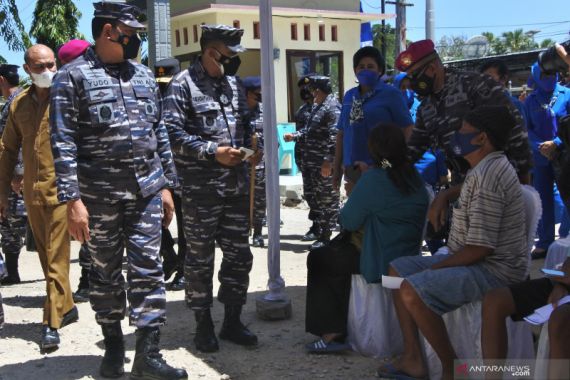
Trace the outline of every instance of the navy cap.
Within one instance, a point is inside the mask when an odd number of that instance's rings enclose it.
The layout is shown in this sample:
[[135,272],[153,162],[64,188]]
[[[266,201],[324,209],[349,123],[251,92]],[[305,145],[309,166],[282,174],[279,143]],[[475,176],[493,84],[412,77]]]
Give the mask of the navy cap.
[[156,62],[154,66],[155,68],[155,75],[157,82],[161,83],[165,83],[169,82],[171,78],[175,75],[180,72],[180,63],[178,59],[174,58],[167,58]]
[[18,65],[6,64],[0,64],[0,76],[14,76],[18,75],[18,70],[19,66]]
[[308,85],[311,87],[316,88],[325,92],[330,93],[331,91],[331,85],[330,78],[326,76],[318,75],[312,75],[308,77]]
[[225,25],[219,24],[217,25],[201,25],[202,32],[201,39],[202,42],[211,41],[220,41],[226,45],[232,52],[236,53],[240,53],[247,50],[240,44],[242,35],[243,37],[244,30],[242,29],[232,27]]
[[252,89],[261,88],[261,78],[258,76],[251,76],[243,79],[243,84],[246,89]]
[[300,87],[308,85],[310,81],[309,78],[312,76],[318,75],[315,73],[310,73],[301,77],[297,83],[298,87]]
[[115,19],[130,27],[139,29],[147,28],[137,20],[141,12],[139,8],[133,5],[122,3],[106,1],[93,3],[94,9],[94,17],[101,18]]

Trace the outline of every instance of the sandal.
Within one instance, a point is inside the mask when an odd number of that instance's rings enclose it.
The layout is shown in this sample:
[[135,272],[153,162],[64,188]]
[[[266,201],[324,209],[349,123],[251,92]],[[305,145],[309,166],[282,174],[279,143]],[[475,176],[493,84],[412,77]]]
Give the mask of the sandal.
[[316,341],[305,345],[305,349],[310,353],[336,353],[349,350],[351,349],[350,345],[346,343],[341,343],[333,341],[327,343],[322,338]]
[[405,380],[419,380],[424,378],[419,378],[413,377],[400,370],[396,368],[393,364],[389,363],[379,368],[376,373],[377,377],[382,378],[388,379]]

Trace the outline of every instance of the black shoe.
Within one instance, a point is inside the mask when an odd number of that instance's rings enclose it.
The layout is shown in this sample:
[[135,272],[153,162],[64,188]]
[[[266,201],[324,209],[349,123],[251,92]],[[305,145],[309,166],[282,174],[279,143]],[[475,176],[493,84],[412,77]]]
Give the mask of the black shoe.
[[43,325],[42,327],[40,345],[40,349],[45,350],[55,348],[60,344],[60,340],[59,335],[57,329],[53,329],[47,325]]
[[167,290],[174,291],[178,291],[185,290],[186,284],[186,282],[183,273],[182,274],[180,270],[179,272],[177,272],[173,280],[170,284],[167,285]]
[[326,240],[320,239],[312,243],[309,249],[312,250],[313,250],[324,247],[325,246],[329,243],[329,240]]
[[78,314],[78,310],[76,306],[72,306],[74,307],[64,315],[61,323],[60,328],[62,328],[72,323],[77,322],[79,318]]
[[104,338],[105,353],[99,369],[99,372],[102,377],[109,378],[116,378],[121,377],[124,373],[125,351],[123,336],[120,322],[116,322],[111,324],[105,324],[101,325]]
[[75,293],[73,293],[73,299],[75,303],[81,303],[88,302],[89,300],[89,288],[83,288],[79,287]]
[[147,328],[140,328],[136,330],[136,349],[135,356],[130,376],[131,380],[168,380],[187,379],[188,375],[185,370],[172,367],[163,359],[159,351],[160,332],[158,328],[145,327]]
[[543,258],[545,258],[547,254],[547,250],[536,248],[531,252],[531,260],[545,259]]
[[211,317],[210,308],[203,310],[195,311],[195,318],[197,323],[196,332],[194,339],[195,346],[199,351],[207,353],[215,352],[219,350],[219,345],[214,330],[214,325]]
[[254,235],[252,241],[252,246],[255,247],[263,247],[265,246],[264,241],[262,235]]
[[223,324],[219,336],[221,339],[228,340],[239,345],[248,346],[256,346],[258,342],[257,336],[255,335],[241,323],[240,318],[242,306],[238,305],[225,305],[225,315]]
[[312,241],[317,240],[318,237],[316,233],[311,230],[310,230],[300,239],[303,241]]
[[13,276],[9,275],[0,280],[0,285],[6,286],[18,284],[21,282],[19,275]]

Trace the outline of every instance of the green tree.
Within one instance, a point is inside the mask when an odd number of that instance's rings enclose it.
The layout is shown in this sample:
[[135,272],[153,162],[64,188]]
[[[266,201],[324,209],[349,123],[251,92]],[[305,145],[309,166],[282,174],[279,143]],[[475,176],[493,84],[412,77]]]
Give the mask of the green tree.
[[524,33],[523,29],[515,29],[517,30],[502,33],[503,40],[508,52],[520,52],[530,50],[536,48],[538,44],[536,44],[531,37]]
[[37,42],[48,46],[56,51],[57,47],[72,39],[86,39],[78,30],[78,26],[81,13],[72,0],[38,0],[34,11],[30,34]]
[[489,51],[487,55],[498,55],[503,54],[507,52],[507,49],[503,42],[501,38],[497,37],[491,32],[483,32],[482,35],[487,38],[487,39],[489,43]]
[[385,30],[386,31],[382,32],[382,24],[375,24],[372,26],[373,38],[373,46],[382,51],[382,35],[384,35],[385,41],[385,45],[386,57],[384,57],[386,62],[387,70],[393,69],[395,60],[395,29],[391,25],[387,24],[385,26]]
[[548,48],[554,45],[555,41],[549,38],[548,38],[541,41],[540,46],[540,48]]
[[[15,0],[0,0],[0,38],[5,42],[8,49],[14,51],[22,51],[31,45],[29,37],[19,17],[18,9]],[[0,54],[0,61],[6,61]]]
[[463,49],[465,45],[467,38],[464,36],[443,36],[439,41],[436,48],[443,61],[461,59],[463,58]]

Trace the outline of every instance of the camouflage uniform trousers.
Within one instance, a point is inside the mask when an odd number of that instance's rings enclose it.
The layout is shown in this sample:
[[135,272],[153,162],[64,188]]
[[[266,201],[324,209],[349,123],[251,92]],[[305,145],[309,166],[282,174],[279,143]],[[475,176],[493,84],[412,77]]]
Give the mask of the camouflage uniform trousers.
[[247,195],[223,197],[218,196],[214,193],[197,195],[191,188],[184,188],[183,203],[184,231],[188,246],[185,264],[185,277],[187,281],[186,298],[189,307],[194,310],[202,310],[211,307],[213,302],[213,280],[215,245],[217,241],[223,253],[223,257],[218,277],[220,284],[218,295],[218,300],[222,303],[228,305],[242,305],[246,303],[249,275],[252,265],[253,257],[249,246],[248,235],[249,200]]
[[323,233],[328,234],[335,228],[338,220],[340,197],[339,190],[334,189],[332,181],[332,176],[324,178],[321,174],[321,166],[309,163],[305,164],[305,172],[303,172],[303,182],[307,178],[309,182],[307,184],[314,192],[314,197],[313,201],[317,208],[318,212],[317,216],[315,220],[316,224]]
[[112,323],[123,319],[126,313],[125,282],[122,272],[123,251],[126,247],[128,267],[127,272],[128,284],[127,296],[129,303],[129,322],[138,328],[159,326],[164,324],[166,319],[165,312],[166,301],[162,265],[159,255],[161,239],[161,227],[162,197],[160,192],[152,196],[144,198],[138,196],[131,200],[84,200],[89,213],[89,220],[91,239],[87,245],[92,259],[92,264],[89,277],[90,289],[90,303],[96,315],[96,321],[100,324]]
[[260,231],[262,227],[263,219],[266,214],[266,187],[265,172],[265,168],[256,168],[255,173],[255,181],[254,204],[253,225],[254,229],[259,229]]
[[18,255],[24,245],[27,227],[27,215],[18,215],[10,214],[8,217],[0,222],[1,245],[2,251],[5,255]]
[[[310,168],[305,162],[304,164],[302,173],[303,187],[303,196],[309,207],[309,213],[308,218],[316,225],[318,219],[319,221],[320,213],[319,207],[316,200],[316,179],[310,177],[312,176]],[[320,171],[319,174],[320,177]]]

